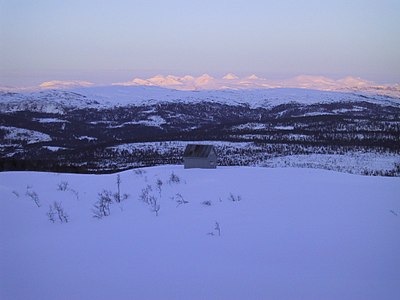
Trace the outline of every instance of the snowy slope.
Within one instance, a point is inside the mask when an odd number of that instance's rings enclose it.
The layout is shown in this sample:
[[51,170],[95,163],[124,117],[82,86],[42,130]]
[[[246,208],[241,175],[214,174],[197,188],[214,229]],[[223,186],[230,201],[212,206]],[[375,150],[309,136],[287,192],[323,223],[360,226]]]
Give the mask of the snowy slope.
[[187,103],[210,102],[234,105],[249,105],[253,107],[270,107],[293,102],[306,105],[321,103],[346,102],[357,102],[364,101],[372,103],[400,107],[400,99],[379,95],[373,95],[365,93],[357,93],[322,91],[303,89],[275,88],[277,89],[222,90],[182,91],[157,87],[139,86],[105,86],[101,87],[92,87],[78,88],[66,91],[54,90],[26,93],[0,93],[0,111],[11,111],[26,110],[62,113],[65,108],[96,108],[103,109],[117,106],[138,105],[146,105],[163,102],[174,102]]
[[[319,170],[228,167],[211,170],[185,170],[180,166],[163,166],[121,173],[121,192],[130,194],[129,198],[121,203],[111,204],[111,215],[99,220],[92,217],[92,208],[98,197],[98,193],[105,189],[115,192],[117,175],[77,175],[25,172],[0,172],[0,299],[11,299],[397,299],[400,292],[400,178],[358,176]],[[70,218],[68,223],[51,223],[47,218],[48,207],[55,201],[59,201]],[[138,199],[141,192],[149,184],[153,189],[150,193],[158,199],[160,206],[159,216],[150,210],[148,205]],[[41,207],[37,206],[25,192],[37,194]],[[173,171],[180,179],[181,183],[167,183]],[[57,186],[62,182],[69,182],[66,191],[58,191]],[[161,195],[155,185],[157,178],[163,181]],[[188,203],[177,206],[178,192]],[[241,197],[241,201],[229,201],[230,194]],[[216,221],[220,226],[221,235],[214,229]],[[205,201],[211,201],[211,205],[201,204]]]
[[4,137],[4,140],[18,141],[23,141],[29,144],[47,141],[51,141],[52,140],[50,136],[41,132],[26,129],[22,128],[18,128],[9,126],[0,126],[0,130],[4,130],[6,133]]

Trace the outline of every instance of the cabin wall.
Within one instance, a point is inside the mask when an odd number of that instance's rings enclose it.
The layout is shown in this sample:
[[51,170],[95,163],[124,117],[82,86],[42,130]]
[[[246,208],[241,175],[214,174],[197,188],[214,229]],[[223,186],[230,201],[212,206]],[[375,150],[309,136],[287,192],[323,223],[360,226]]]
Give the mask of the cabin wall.
[[214,157],[213,158],[211,154],[210,157],[206,158],[184,158],[184,167],[185,169],[194,168],[199,168],[212,169],[216,168],[217,162],[216,156]]
[[207,158],[211,168],[216,168],[217,166],[217,156],[215,152],[213,151],[212,151],[209,156],[208,158]]

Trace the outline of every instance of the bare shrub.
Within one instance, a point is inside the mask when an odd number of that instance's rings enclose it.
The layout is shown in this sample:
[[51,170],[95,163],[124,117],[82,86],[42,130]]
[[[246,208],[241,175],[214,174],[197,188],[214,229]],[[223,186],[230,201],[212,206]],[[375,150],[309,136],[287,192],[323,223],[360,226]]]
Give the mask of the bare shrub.
[[114,200],[116,203],[120,203],[125,200],[129,198],[129,194],[124,193],[122,196],[117,193],[114,193],[113,196]]
[[219,237],[221,234],[221,232],[219,222],[216,222],[215,224],[215,228],[214,229],[218,234]]
[[102,218],[110,215],[110,206],[112,203],[112,195],[111,191],[103,190],[102,192],[98,194],[98,200],[94,205],[94,207],[92,211],[93,213],[93,217],[100,219]]
[[61,202],[59,202],[55,201],[52,206],[51,204],[49,207],[49,210],[46,214],[51,222],[53,223],[57,222],[56,221],[57,216],[59,221],[61,223],[68,223],[69,219],[68,220],[68,216],[65,212],[63,207],[62,206]]
[[121,197],[120,188],[121,181],[120,174],[119,175],[118,173],[116,182],[117,184],[117,192],[114,196],[115,201],[118,203],[122,202],[121,201]]
[[56,202],[56,200],[53,204],[54,208],[61,223],[68,223],[68,216],[65,212],[61,204],[61,202]]
[[62,191],[67,191],[69,187],[69,183],[65,181],[60,182],[57,186],[57,190]]
[[142,176],[147,172],[145,170],[139,169],[135,169],[134,172],[136,175]]
[[79,200],[79,195],[78,191],[75,190],[71,188],[67,189],[74,195],[77,200]]
[[180,206],[180,205],[189,203],[189,201],[185,200],[181,194],[179,193],[177,193],[174,198],[175,198],[176,203],[177,201],[177,205],[176,207]]
[[20,197],[19,193],[17,191],[13,190],[12,192],[18,199]]
[[156,182],[156,186],[159,193],[161,199],[162,188],[163,184],[162,180],[158,178]]
[[152,189],[151,185],[147,185],[146,188],[142,189],[141,194],[139,196],[139,200],[143,201],[144,203],[149,204],[150,193],[152,190]]
[[32,199],[37,206],[38,207],[40,207],[41,206],[40,202],[39,197],[36,192],[29,189],[31,187],[28,187],[26,193],[27,196]]
[[68,191],[72,193],[78,201],[79,199],[79,194],[76,190],[72,189],[67,181],[61,181],[57,186],[57,190],[60,191]]
[[158,203],[158,199],[152,195],[149,198],[149,203],[148,203],[150,206],[151,211],[155,213],[156,215],[157,217],[158,215],[158,213],[160,209],[160,204]]
[[212,204],[213,203],[209,200],[205,200],[207,201],[203,201],[201,204],[205,206],[211,206]]
[[238,202],[242,200],[241,196],[239,195],[236,196],[233,194],[231,192],[228,198],[228,200],[235,202]]
[[221,236],[221,231],[219,222],[215,222],[215,224],[214,231],[208,232],[207,235],[215,236],[216,235]]
[[169,184],[179,184],[181,181],[180,177],[178,176],[173,172],[172,172],[169,178]]
[[56,219],[55,221],[55,214],[56,214],[54,210],[52,205],[49,205],[49,210],[46,214],[51,222],[54,223],[55,223]]

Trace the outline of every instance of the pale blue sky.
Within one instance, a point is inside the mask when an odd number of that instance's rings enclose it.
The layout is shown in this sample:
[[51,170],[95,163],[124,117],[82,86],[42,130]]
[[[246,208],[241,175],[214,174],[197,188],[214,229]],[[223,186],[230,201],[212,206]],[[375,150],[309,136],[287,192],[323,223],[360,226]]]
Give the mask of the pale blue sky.
[[255,1],[247,0],[155,1],[101,0],[0,0],[0,84],[28,84],[55,79],[65,80],[69,79],[88,80],[100,83],[128,80],[137,76],[151,76],[158,73],[182,75],[187,74],[197,75],[207,73],[216,76],[229,72],[245,75],[255,74],[272,78],[289,77],[301,74],[322,75],[338,78],[349,75],[361,77],[379,82],[400,82],[400,0],[339,0],[329,1],[299,0]]

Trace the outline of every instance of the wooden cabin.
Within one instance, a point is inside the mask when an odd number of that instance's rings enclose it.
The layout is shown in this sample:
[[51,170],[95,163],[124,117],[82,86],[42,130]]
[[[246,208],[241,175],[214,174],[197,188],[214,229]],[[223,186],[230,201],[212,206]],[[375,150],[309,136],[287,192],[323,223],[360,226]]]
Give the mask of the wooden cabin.
[[214,169],[217,167],[217,155],[213,145],[188,144],[185,149],[183,156],[184,166],[185,169],[193,168]]

